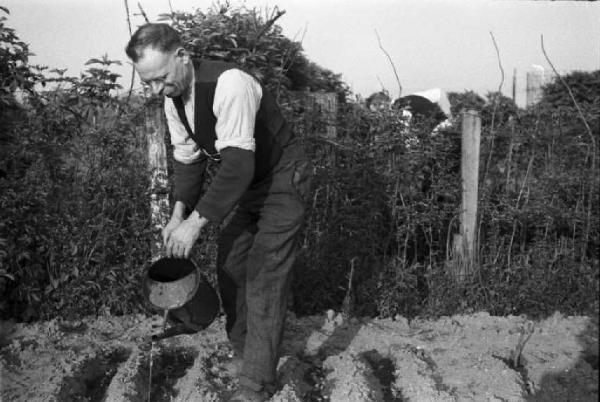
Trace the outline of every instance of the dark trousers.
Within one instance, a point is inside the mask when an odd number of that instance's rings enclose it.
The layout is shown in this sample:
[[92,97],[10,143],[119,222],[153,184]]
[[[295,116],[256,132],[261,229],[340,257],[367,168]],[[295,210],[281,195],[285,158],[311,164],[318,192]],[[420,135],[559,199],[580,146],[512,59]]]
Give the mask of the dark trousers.
[[264,386],[275,382],[280,346],[284,325],[293,266],[297,249],[297,237],[302,227],[312,174],[312,165],[298,146],[285,152],[270,178],[251,187],[244,195],[234,211],[231,219],[221,233],[218,245],[217,271],[222,302],[227,318],[226,330],[236,353],[244,357],[240,383],[260,391]]

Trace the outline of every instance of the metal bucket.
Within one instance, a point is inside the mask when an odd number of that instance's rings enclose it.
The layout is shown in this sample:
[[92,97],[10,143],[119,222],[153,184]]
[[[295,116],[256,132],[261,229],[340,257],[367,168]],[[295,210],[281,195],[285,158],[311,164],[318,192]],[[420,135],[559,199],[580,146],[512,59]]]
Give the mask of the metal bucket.
[[147,271],[144,279],[143,288],[144,297],[152,308],[160,311],[169,310],[167,319],[172,325],[183,326],[189,332],[196,332],[209,326],[215,319],[219,311],[219,299],[214,289],[193,263],[187,259],[169,258],[165,257],[158,260],[151,265]]

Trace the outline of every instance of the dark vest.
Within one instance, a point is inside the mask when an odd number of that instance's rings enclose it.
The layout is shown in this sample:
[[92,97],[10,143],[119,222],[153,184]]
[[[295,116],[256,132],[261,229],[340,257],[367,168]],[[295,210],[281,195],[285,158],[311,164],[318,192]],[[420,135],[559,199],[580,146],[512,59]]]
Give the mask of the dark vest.
[[[232,64],[223,62],[204,60],[194,60],[195,74],[195,100],[194,108],[195,112],[194,121],[195,132],[192,133],[186,118],[182,99],[178,97],[173,100],[179,116],[189,134],[210,158],[217,161],[221,158],[215,147],[216,136],[215,127],[217,119],[213,112],[213,104],[217,80],[222,73],[230,69],[239,68]],[[261,84],[262,96],[260,105],[256,118],[254,136],[256,145],[255,154],[255,171],[253,181],[255,183],[265,178],[280,159],[285,146],[292,141],[293,136],[291,131],[272,95]]]

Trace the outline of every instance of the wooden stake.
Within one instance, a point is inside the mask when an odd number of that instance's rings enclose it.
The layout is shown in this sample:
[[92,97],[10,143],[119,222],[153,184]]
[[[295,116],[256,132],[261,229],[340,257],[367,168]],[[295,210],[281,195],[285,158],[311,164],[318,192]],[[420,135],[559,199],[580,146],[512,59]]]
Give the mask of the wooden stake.
[[463,119],[462,130],[463,134],[462,139],[462,166],[463,188],[463,203],[461,225],[461,233],[464,237],[466,248],[468,253],[467,257],[472,260],[474,255],[475,237],[475,231],[477,216],[479,158],[480,152],[481,119],[477,111],[470,110],[465,113]]
[[472,274],[476,258],[476,234],[477,214],[478,192],[481,119],[477,111],[473,110],[463,111],[462,128],[462,151],[461,164],[462,186],[462,201],[460,225],[460,234],[454,236],[453,259],[453,273],[457,282],[462,282]]
[[155,235],[151,249],[151,261],[153,262],[162,257],[162,251],[163,253],[161,230],[168,223],[169,215],[169,190],[166,149],[164,135],[166,131],[165,122],[163,115],[162,104],[163,103],[154,98],[147,102],[145,110],[145,135],[147,140],[148,152],[148,165],[151,176],[150,184],[151,220],[151,224],[155,231]]

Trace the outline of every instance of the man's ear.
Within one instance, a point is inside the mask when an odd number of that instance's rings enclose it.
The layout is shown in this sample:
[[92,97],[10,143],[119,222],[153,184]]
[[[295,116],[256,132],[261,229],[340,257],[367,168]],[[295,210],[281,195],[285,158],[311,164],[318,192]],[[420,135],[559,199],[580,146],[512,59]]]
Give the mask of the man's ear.
[[176,50],[176,56],[182,58],[182,60],[185,62],[183,63],[188,63],[190,59],[190,54],[182,47],[181,47]]

